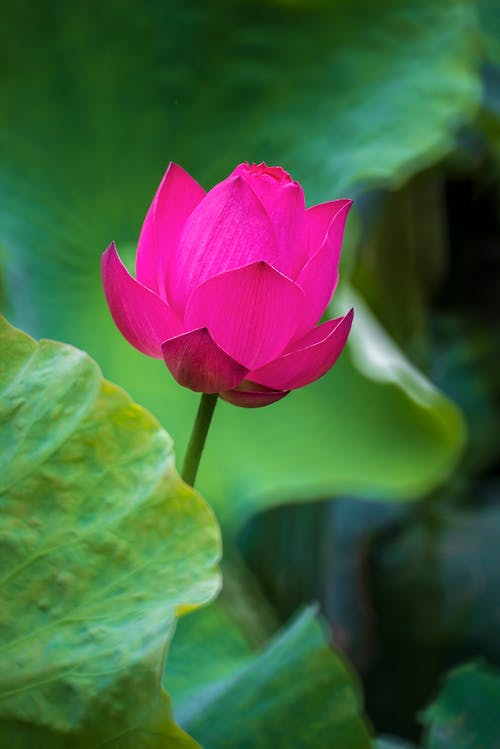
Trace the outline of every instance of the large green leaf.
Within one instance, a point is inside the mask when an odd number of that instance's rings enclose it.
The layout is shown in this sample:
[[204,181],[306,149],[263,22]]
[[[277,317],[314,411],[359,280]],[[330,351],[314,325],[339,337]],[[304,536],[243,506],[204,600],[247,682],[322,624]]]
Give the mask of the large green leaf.
[[[471,117],[480,90],[476,72],[475,17],[467,0],[406,0],[396,3],[392,0],[302,4],[220,1],[216,10],[204,2],[135,3],[131,0],[69,4],[24,0],[5,9],[0,36],[4,76],[0,87],[2,166],[0,173],[1,236],[7,255],[7,287],[14,318],[34,333],[65,339],[91,352],[111,379],[119,382],[169,426],[182,453],[196,406],[195,395],[177,388],[161,364],[142,358],[121,339],[110,319],[99,284],[99,255],[113,237],[130,262],[142,218],[168,160],[177,159],[208,187],[243,158],[281,162],[303,181],[310,202],[360,192],[365,184],[394,184],[450,150],[458,124]],[[259,503],[352,490],[375,496],[412,496],[438,483],[454,463],[462,441],[460,419],[451,405],[415,372],[395,364],[392,349],[368,340],[356,321],[363,349],[370,344],[375,355],[359,367],[364,354],[346,355],[333,372],[316,385],[290,396],[271,408],[250,413],[220,404],[199,481],[227,521],[236,524]]]
[[[218,0],[217,10],[200,0],[188,4],[174,0],[159,5],[152,0],[137,5],[131,0],[87,3],[84,8],[47,1],[42,10],[34,0],[22,0],[4,10],[2,29],[4,132],[9,134],[10,154],[35,158],[35,164],[18,164],[31,172],[45,162],[73,189],[67,200],[81,196],[80,180],[108,194],[106,243],[120,185],[130,197],[150,194],[149,180],[170,157],[183,162],[203,180],[214,180],[242,158],[288,163],[306,185],[310,198],[319,199],[332,190],[349,190],[368,182],[394,184],[439,158],[453,146],[457,126],[471,118],[480,95],[478,34],[473,4],[467,0],[405,0],[401,2],[360,0],[287,4],[279,2]],[[137,219],[143,206],[130,202]],[[43,175],[52,182],[55,173]]]
[[[226,749],[243,746],[247,749],[285,749],[289,747],[309,749],[369,749],[372,745],[366,723],[363,719],[356,680],[339,654],[329,647],[313,609],[308,609],[274,638],[261,653],[253,654],[244,643],[236,644],[237,636],[232,634],[230,644],[223,657],[224,666],[215,669],[216,677],[187,691],[178,673],[176,682],[179,700],[174,700],[178,721],[207,749]],[[203,621],[198,631],[210,632],[212,624],[205,612],[200,612]],[[199,638],[195,643],[195,653],[201,652],[208,642]],[[179,651],[173,659],[180,665]]]
[[428,728],[428,735],[425,745],[426,749],[497,749],[500,745],[500,726],[499,717],[500,695],[500,673],[480,664],[469,664],[456,669],[449,674],[441,691],[436,700],[424,713],[423,719]]
[[0,577],[2,586],[0,696],[0,733],[2,746],[93,749],[103,745],[120,748],[192,747],[196,744],[177,727],[171,717],[169,700],[160,683],[165,654],[180,612],[209,601],[218,590],[219,531],[212,514],[202,498],[180,480],[174,468],[171,439],[150,415],[131,401],[123,391],[103,379],[95,363],[81,351],[60,343],[34,340],[0,320],[0,416]]

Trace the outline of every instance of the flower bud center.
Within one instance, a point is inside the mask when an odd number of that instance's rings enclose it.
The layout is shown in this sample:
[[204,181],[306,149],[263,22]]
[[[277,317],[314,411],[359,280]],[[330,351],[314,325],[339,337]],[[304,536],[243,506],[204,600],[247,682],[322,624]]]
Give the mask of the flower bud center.
[[285,170],[280,167],[272,166],[268,166],[263,162],[259,164],[245,164],[244,169],[248,176],[268,176],[276,180],[279,184],[292,183],[293,181],[289,174]]

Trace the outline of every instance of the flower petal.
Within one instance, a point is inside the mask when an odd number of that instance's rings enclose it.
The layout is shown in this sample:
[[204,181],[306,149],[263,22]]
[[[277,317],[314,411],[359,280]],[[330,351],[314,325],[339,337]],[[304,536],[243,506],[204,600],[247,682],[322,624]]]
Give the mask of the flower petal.
[[297,285],[264,262],[258,262],[214,276],[196,289],[187,305],[186,314],[186,325],[190,328],[207,327],[217,344],[232,357],[249,369],[261,366],[277,357],[285,348],[297,329],[303,310],[303,293]]
[[[315,216],[310,223],[312,242],[318,241],[324,231],[323,240],[316,253],[312,255],[297,278],[297,282],[304,291],[305,299],[305,310],[298,335],[303,335],[318,322],[325,310],[334,292],[338,282],[338,268],[343,234],[346,220],[352,201],[344,200],[318,206],[308,210],[308,216]],[[341,204],[331,219],[329,226],[325,229],[326,224],[327,206],[333,211],[335,204]]]
[[314,329],[278,359],[263,367],[250,373],[247,378],[255,383],[279,390],[289,390],[302,387],[314,381],[322,376],[333,366],[343,350],[351,327],[353,316],[352,308],[344,317],[331,320]]
[[344,224],[342,224],[340,240],[341,242],[343,228],[350,208],[352,204],[352,200],[344,199],[340,199],[313,206],[306,211],[307,219],[307,227],[309,247],[309,259],[320,249],[337,215],[344,210]]
[[167,293],[175,309],[182,311],[192,291],[209,278],[223,272],[237,268],[259,260],[264,260],[274,265],[278,258],[277,242],[271,222],[263,206],[251,189],[240,176],[232,176],[215,186],[193,212],[186,223],[167,281]]
[[103,254],[101,263],[104,291],[111,314],[122,335],[136,348],[144,354],[157,358],[162,358],[161,344],[166,339],[180,332],[181,324],[166,302],[131,276],[118,256],[114,243],[112,243]]
[[247,369],[235,361],[215,343],[205,327],[187,332],[172,338],[164,342],[162,348],[165,361],[174,378],[182,385],[198,392],[215,393],[221,390],[231,389],[239,385],[247,373]]
[[146,216],[139,238],[136,259],[136,275],[138,280],[166,300],[165,278],[172,255],[180,239],[185,222],[194,209],[199,204],[206,194],[202,187],[184,170],[175,163],[170,163]]
[[305,202],[303,190],[299,183],[295,182],[285,171],[278,167],[268,167],[264,164],[257,165],[241,164],[232,172],[241,176],[250,186],[265,208],[271,220],[276,234],[279,251],[279,259],[276,267],[283,273],[291,278],[295,278],[306,261],[308,253],[308,244]]
[[218,393],[220,397],[225,400],[234,405],[247,408],[254,408],[269,405],[285,397],[290,391],[282,391],[264,388],[260,386],[255,386],[249,382],[244,382],[238,388]]

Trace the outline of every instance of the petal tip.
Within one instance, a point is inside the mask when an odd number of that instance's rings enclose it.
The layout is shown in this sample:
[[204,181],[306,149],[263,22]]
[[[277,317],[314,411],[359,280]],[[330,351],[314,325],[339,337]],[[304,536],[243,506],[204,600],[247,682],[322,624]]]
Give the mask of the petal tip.
[[109,257],[110,254],[118,254],[117,251],[116,245],[114,239],[108,246],[104,252],[102,253],[101,258]]
[[338,213],[343,212],[347,215],[350,211],[350,210],[353,205],[354,201],[351,199],[345,199],[345,204],[340,209]]
[[113,271],[111,266],[115,266],[119,265],[124,267],[121,259],[118,253],[115,242],[113,240],[101,255],[101,267],[103,282],[106,285],[106,276]]

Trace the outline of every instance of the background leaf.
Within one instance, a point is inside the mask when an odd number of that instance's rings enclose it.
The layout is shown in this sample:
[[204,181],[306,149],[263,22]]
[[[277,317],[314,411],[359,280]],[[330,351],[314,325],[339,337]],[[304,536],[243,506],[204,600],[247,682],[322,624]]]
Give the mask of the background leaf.
[[208,690],[213,682],[222,681],[232,673],[244,667],[253,658],[253,649],[243,633],[237,626],[233,618],[229,616],[219,599],[216,603],[193,613],[180,621],[176,630],[175,644],[165,665],[164,680],[165,685],[172,697],[177,717],[181,719],[183,711],[193,709],[196,703],[196,693]]
[[[124,342],[112,324],[103,299],[98,272],[99,255],[113,237],[130,263],[140,224],[167,162],[175,158],[208,188],[242,159],[282,163],[303,183],[309,203],[342,195],[359,196],[370,186],[394,186],[451,150],[458,127],[471,119],[480,96],[475,14],[467,0],[371,3],[366,1],[328,3],[218,2],[216,12],[204,3],[95,2],[80,6],[24,1],[5,9],[0,48],[4,73],[0,89],[2,166],[0,173],[1,237],[7,259],[6,286],[14,319],[33,332],[68,340],[89,351],[109,375],[155,413],[173,432],[179,452],[183,452],[196,406],[195,395],[179,390],[160,363],[145,360]],[[414,496],[441,481],[455,462],[462,443],[461,421],[452,405],[430,387],[419,387],[415,376],[380,381],[380,369],[391,370],[383,350],[374,382],[372,361],[360,369],[359,358],[346,355],[334,371],[318,383],[270,408],[248,413],[220,404],[199,481],[227,526],[234,527],[259,506],[280,499],[326,496],[343,490],[387,497]],[[359,200],[365,222],[369,216],[369,203]]]
[[500,726],[498,720],[498,706],[500,702],[500,674],[482,664],[469,664],[456,669],[449,674],[441,691],[434,703],[424,712],[423,719],[429,728],[426,744],[427,749],[494,749],[500,745]]
[[[212,681],[186,695],[176,703],[176,715],[179,721],[207,749],[221,749],[244,746],[248,749],[279,749],[287,747],[314,749],[327,746],[337,749],[369,749],[372,745],[367,726],[362,717],[357,682],[339,654],[326,645],[323,631],[313,609],[305,611],[273,639],[261,653],[244,655],[244,646],[235,654],[233,668]],[[200,612],[204,619],[207,612]]]
[[123,391],[102,378],[96,364],[80,350],[50,341],[37,342],[0,319],[1,366],[0,373],[0,574],[3,604],[0,619],[2,654],[0,674],[0,732],[3,746],[90,749],[105,744],[119,748],[194,747],[195,743],[176,726],[171,717],[168,697],[160,685],[164,657],[179,613],[208,601],[217,593],[219,578],[216,566],[220,551],[219,531],[211,512],[199,495],[182,483],[174,469],[171,439],[145,411],[133,403]]

